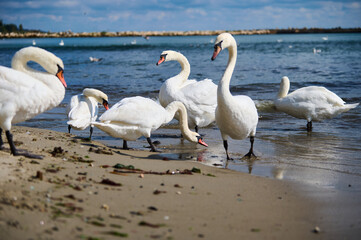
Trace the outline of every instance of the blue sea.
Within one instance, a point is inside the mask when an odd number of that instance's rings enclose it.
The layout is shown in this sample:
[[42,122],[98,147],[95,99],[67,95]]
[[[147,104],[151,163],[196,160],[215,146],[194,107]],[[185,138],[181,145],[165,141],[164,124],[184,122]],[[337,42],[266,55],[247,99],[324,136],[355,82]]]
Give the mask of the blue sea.
[[[231,82],[231,92],[235,95],[249,95],[257,104],[260,117],[254,147],[257,160],[250,161],[240,159],[248,152],[250,145],[249,140],[229,140],[229,152],[235,160],[228,163],[228,168],[238,171],[260,176],[349,191],[361,191],[361,106],[335,118],[314,124],[312,133],[306,132],[306,121],[273,110],[270,104],[278,92],[280,80],[284,76],[288,76],[291,82],[291,91],[301,87],[314,85],[323,86],[334,92],[348,103],[361,102],[361,34],[292,34],[288,35],[265,35],[235,36],[238,46],[238,58]],[[52,52],[63,60],[65,67],[65,79],[68,85],[64,100],[59,106],[20,125],[66,132],[67,130],[65,109],[72,95],[79,94],[86,87],[98,88],[107,94],[111,106],[126,96],[142,96],[157,99],[159,90],[163,82],[181,71],[178,62],[168,62],[156,67],[162,50],[178,50],[187,57],[191,66],[190,79],[201,80],[210,77],[217,85],[221,78],[228,60],[228,51],[222,51],[215,61],[211,61],[213,46],[216,36],[185,36],[183,37],[151,37],[147,40],[141,37],[91,38],[0,39],[0,65],[10,67],[12,57],[20,48],[33,45],[33,39],[37,46]],[[160,157],[178,161],[197,161],[213,166],[224,167],[226,158],[219,131],[215,125],[199,130],[208,144],[208,148],[181,140],[176,120],[152,133],[152,140],[159,140]],[[122,140],[113,138],[96,129],[93,136],[93,140],[101,141],[110,146],[122,146]],[[128,142],[129,146],[137,149],[148,150],[146,139],[142,138],[135,142]],[[71,132],[81,137],[88,137],[89,133],[88,129],[83,131]],[[98,62],[90,62],[89,57],[103,58]],[[40,68],[36,63],[30,63],[33,68]],[[65,43],[62,47],[58,44],[61,40]],[[100,114],[104,111],[101,107]]]

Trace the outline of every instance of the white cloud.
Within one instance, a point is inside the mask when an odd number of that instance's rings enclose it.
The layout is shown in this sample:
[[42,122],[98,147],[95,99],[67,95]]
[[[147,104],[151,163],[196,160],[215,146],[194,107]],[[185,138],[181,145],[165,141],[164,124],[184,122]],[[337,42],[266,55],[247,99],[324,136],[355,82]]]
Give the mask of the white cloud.
[[353,9],[360,9],[361,8],[361,4],[358,2],[354,2],[346,4],[345,3],[345,7]]
[[108,14],[108,18],[109,20],[115,22],[113,21],[118,21],[120,19],[127,19],[131,17],[132,13],[130,12],[123,12],[121,13],[116,13]]
[[193,8],[189,8],[185,10],[186,14],[190,15],[191,17],[195,15],[196,16],[198,15],[203,16],[207,16],[207,13],[202,9]]

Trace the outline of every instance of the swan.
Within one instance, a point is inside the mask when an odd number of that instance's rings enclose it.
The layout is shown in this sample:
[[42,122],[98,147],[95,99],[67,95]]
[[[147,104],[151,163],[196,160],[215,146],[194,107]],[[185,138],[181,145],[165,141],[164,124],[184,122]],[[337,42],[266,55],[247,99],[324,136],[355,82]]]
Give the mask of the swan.
[[150,138],[151,132],[159,128],[160,126],[169,122],[173,119],[176,112],[179,112],[180,118],[180,129],[183,135],[187,140],[207,146],[198,133],[189,130],[187,120],[187,113],[185,107],[181,102],[177,101],[172,102],[165,108],[151,99],[139,96],[122,99],[99,117],[100,122],[93,122],[94,125],[111,136],[123,139],[123,148],[128,150],[127,141],[133,141],[142,136],[146,137],[152,151],[155,152],[156,150]]
[[104,58],[99,58],[91,57],[90,55],[89,60],[92,62],[98,62],[102,60]]
[[183,103],[187,110],[190,127],[195,127],[196,132],[198,132],[198,127],[206,127],[215,121],[215,111],[217,104],[217,85],[213,83],[211,79],[205,79],[201,81],[192,80],[188,80],[190,72],[190,65],[186,57],[178,52],[169,50],[167,51],[163,51],[156,65],[160,65],[161,63],[174,60],[179,62],[182,68],[181,72],[177,75],[166,80],[162,85],[159,94],[159,101],[162,106],[165,107],[170,103],[174,101],[179,101]]
[[[3,142],[1,136],[2,131],[4,130],[10,147],[11,153],[15,156],[23,156],[31,158],[42,158],[42,156],[35,155],[25,151],[17,150],[14,144],[12,135],[10,131],[12,125],[33,118],[33,117],[58,105],[63,100],[65,93],[66,83],[64,79],[63,72],[64,66],[62,60],[46,50],[36,47],[30,46],[17,51],[12,60],[11,68],[0,66],[0,148],[3,148]],[[32,69],[27,64],[30,60],[40,64],[47,72],[43,72]]]
[[221,33],[217,38],[215,43],[213,56],[211,58],[213,61],[222,50],[228,48],[229,56],[227,67],[218,85],[217,96],[217,106],[215,114],[217,124],[221,133],[222,138],[227,157],[227,161],[231,159],[228,153],[228,144],[227,140],[229,136],[233,139],[241,140],[250,136],[251,146],[249,152],[244,156],[249,158],[254,157],[253,148],[254,138],[256,133],[256,129],[258,121],[258,113],[254,102],[249,96],[241,95],[233,96],[230,91],[229,86],[236,62],[237,56],[237,45],[235,40],[231,34],[227,33]]
[[274,101],[275,106],[277,110],[284,112],[294,117],[307,120],[307,131],[312,131],[312,121],[321,121],[325,119],[330,119],[340,114],[356,107],[360,104],[359,103],[351,104],[347,104],[338,96],[324,87],[312,86],[304,87],[296,90],[289,94],[290,82],[288,76],[283,76],[281,82],[279,91],[277,97]]
[[82,94],[75,95],[71,98],[70,102],[67,107],[67,114],[69,121],[67,122],[68,126],[68,132],[70,133],[71,128],[78,130],[83,130],[90,125],[90,134],[89,138],[90,140],[93,132],[93,125],[90,124],[90,122],[96,121],[98,113],[98,103],[102,104],[107,111],[109,109],[108,104],[108,98],[106,94],[96,89],[90,88],[85,88]]

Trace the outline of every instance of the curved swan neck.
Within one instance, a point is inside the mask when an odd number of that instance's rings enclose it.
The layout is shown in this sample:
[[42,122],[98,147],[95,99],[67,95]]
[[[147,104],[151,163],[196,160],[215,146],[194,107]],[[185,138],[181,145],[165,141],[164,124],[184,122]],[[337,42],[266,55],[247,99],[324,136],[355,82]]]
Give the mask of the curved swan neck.
[[11,65],[13,69],[25,72],[31,72],[29,73],[37,72],[39,72],[29,67],[27,64],[29,61],[33,61],[41,65],[44,69],[48,71],[47,69],[47,65],[46,58],[44,60],[43,52],[44,54],[44,50],[37,48],[33,47],[30,47],[22,49],[20,51],[16,52],[16,53],[13,58],[12,61]]
[[[64,65],[60,58],[57,57],[53,54],[43,49],[36,47],[27,47],[17,51],[13,58],[11,65],[13,69],[23,72],[45,83],[48,81],[48,75],[55,75],[60,67],[60,68],[64,69]],[[47,72],[39,71],[31,68],[26,64],[30,61],[34,61],[43,67]]]
[[174,59],[179,62],[180,66],[181,64],[181,69],[182,69],[178,75],[179,76],[180,76],[183,81],[186,81],[188,78],[190,74],[190,65],[186,57],[183,55],[179,53],[177,55],[176,53]]
[[172,120],[176,112],[180,113],[179,114],[179,117],[180,129],[183,135],[184,136],[188,139],[190,138],[192,131],[188,128],[188,124],[187,111],[185,107],[182,102],[177,101],[175,101],[171,103],[166,107],[166,111],[168,112],[170,118],[168,122]]
[[235,66],[237,58],[237,47],[235,43],[232,43],[230,47],[228,47],[229,57],[226,69],[220,82],[218,88],[218,93],[222,94],[222,95],[226,94],[230,94],[229,87],[230,82]]
[[289,77],[283,77],[280,84],[280,88],[278,93],[277,98],[282,98],[286,97],[289,91],[290,86],[290,82],[288,78]]

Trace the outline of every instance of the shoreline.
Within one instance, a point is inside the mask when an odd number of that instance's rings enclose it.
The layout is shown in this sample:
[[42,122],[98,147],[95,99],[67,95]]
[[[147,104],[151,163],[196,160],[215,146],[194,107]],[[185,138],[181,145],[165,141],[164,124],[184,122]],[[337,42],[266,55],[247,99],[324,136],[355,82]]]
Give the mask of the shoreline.
[[[8,151],[0,151],[0,238],[9,239],[36,239],[40,238],[59,239],[112,239],[120,237],[134,239],[238,239],[243,237],[247,239],[357,239],[361,231],[361,204],[358,200],[360,193],[341,192],[334,189],[325,189],[315,186],[307,186],[288,181],[259,177],[226,169],[215,168],[191,161],[172,161],[159,158],[158,154],[140,150],[127,151],[107,146],[95,141],[88,142],[72,134],[42,129],[14,126],[13,131],[14,139],[19,147],[45,156],[43,160],[36,160],[11,156]],[[129,167],[125,169],[112,168],[118,163]],[[9,149],[6,140],[5,148]]]
[[215,30],[193,31],[132,31],[110,32],[102,31],[104,32],[84,32],[76,33],[71,31],[59,32],[50,32],[34,31],[22,32],[0,33],[0,38],[72,38],[95,37],[140,37],[163,36],[209,36],[218,35],[223,32],[228,32],[234,35],[257,35],[280,34],[311,34],[318,33],[322,34],[337,33],[361,33],[361,28],[339,28],[299,28],[277,29],[265,29],[243,30]]

